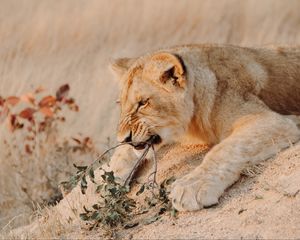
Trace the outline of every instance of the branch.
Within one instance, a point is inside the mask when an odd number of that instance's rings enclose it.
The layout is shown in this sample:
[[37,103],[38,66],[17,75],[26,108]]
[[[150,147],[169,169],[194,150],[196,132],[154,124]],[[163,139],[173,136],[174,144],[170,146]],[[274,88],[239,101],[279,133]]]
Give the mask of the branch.
[[147,144],[145,150],[142,155],[137,161],[134,166],[129,175],[126,179],[124,183],[124,186],[129,185],[132,180],[134,174],[141,163],[145,158],[149,150],[152,145],[153,144]]
[[[153,171],[148,177],[148,181],[149,185],[153,187],[157,187],[158,185],[156,180],[157,168],[157,161],[155,152],[154,147],[152,144],[151,147],[153,154],[153,163],[154,161],[153,165],[154,163]],[[153,178],[151,181],[150,178],[152,175],[153,177]]]

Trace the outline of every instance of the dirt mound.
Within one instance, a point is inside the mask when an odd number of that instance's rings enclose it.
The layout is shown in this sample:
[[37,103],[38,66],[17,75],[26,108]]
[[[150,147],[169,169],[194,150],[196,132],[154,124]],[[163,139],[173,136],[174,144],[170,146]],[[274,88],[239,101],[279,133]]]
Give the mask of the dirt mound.
[[[156,222],[150,225],[138,226],[129,230],[121,230],[117,232],[116,237],[122,238],[145,239],[227,238],[262,238],[266,239],[281,238],[297,238],[300,234],[300,173],[300,143],[278,154],[275,158],[264,162],[259,168],[261,173],[250,176],[242,176],[240,180],[226,191],[220,200],[220,204],[214,207],[195,212],[179,213],[178,218],[172,218],[166,215]],[[79,219],[78,214],[84,205],[88,206],[96,202],[97,198],[94,193],[93,185],[90,186],[86,195],[82,195],[79,188],[74,189],[58,206],[48,210],[44,217],[27,227],[20,228],[12,234],[17,237],[32,237],[37,238],[56,235],[67,238],[78,237],[85,239],[94,239],[105,236],[101,228],[91,232],[84,229],[84,225]],[[177,177],[182,175],[200,163],[207,149],[203,145],[190,146],[176,146],[163,151],[158,163],[159,167],[158,178],[163,179],[174,175]],[[190,162],[188,157],[197,152],[199,157],[196,161]],[[143,176],[138,179],[143,182]],[[203,154],[198,153],[203,149]],[[152,168],[149,164],[148,170]],[[48,231],[52,228],[52,233]]]
[[164,239],[181,238],[185,239],[196,238],[220,238],[218,239],[228,238],[232,239],[239,238],[289,239],[300,237],[300,160],[300,146],[299,144],[281,153],[273,159],[264,162],[262,173],[255,177],[243,177],[223,195],[218,206],[212,208],[190,213],[180,213],[177,220],[173,220],[166,217],[159,222],[135,230],[131,233],[134,239]]

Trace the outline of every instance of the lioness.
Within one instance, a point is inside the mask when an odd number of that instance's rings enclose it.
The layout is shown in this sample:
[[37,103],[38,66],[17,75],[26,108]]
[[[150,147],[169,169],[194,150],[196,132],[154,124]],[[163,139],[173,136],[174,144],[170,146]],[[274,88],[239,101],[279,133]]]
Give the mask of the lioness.
[[[123,142],[134,142],[134,148],[139,150],[145,147],[145,142],[154,136],[157,147],[190,138],[213,146],[199,166],[182,178],[174,182],[172,186],[171,197],[173,205],[177,210],[188,211],[197,210],[217,203],[224,190],[236,181],[246,164],[253,163],[269,158],[282,149],[297,141],[300,137],[300,132],[295,123],[283,115],[300,114],[300,48],[248,48],[226,45],[188,45],[161,50],[135,59],[119,59],[114,62],[112,67],[122,81],[122,89],[120,97],[121,113],[118,134],[118,141]],[[126,178],[135,163],[132,147],[128,146],[116,152],[110,165],[119,177]]]

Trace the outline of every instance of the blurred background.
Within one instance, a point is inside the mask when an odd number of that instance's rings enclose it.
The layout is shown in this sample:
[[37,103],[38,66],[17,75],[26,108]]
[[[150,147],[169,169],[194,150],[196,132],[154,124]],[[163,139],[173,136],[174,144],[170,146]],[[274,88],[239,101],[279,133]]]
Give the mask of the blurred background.
[[[79,113],[66,113],[67,120],[59,130],[63,136],[72,136],[79,133],[90,137],[99,151],[105,148],[108,136],[113,142],[118,118],[118,107],[115,102],[118,97],[118,84],[107,67],[111,58],[137,56],[149,51],[168,46],[189,43],[225,43],[249,46],[272,44],[287,45],[300,45],[300,0],[166,0],[162,1],[142,0],[0,0],[0,96],[4,97],[21,95],[41,86],[53,94],[60,85],[68,83],[71,89],[70,93],[79,105]],[[20,187],[20,182],[24,182],[18,170],[33,163],[27,158],[14,160],[14,167],[10,166],[13,162],[10,156],[3,154],[7,149],[7,145],[1,143],[6,137],[4,130],[0,134],[0,210],[0,227],[16,226],[28,221],[28,217],[34,208],[35,202],[39,202],[40,193],[24,201],[32,193],[24,192],[24,186]],[[61,162],[60,157],[54,159],[44,158],[35,159],[35,165],[40,163],[40,169],[30,168],[22,174],[41,179],[45,174],[41,169],[46,169],[49,165],[47,161]],[[32,182],[28,181],[26,189],[33,188]],[[43,187],[36,191],[47,191],[47,186]],[[22,145],[22,140],[13,144]],[[70,166],[65,164],[61,168]]]

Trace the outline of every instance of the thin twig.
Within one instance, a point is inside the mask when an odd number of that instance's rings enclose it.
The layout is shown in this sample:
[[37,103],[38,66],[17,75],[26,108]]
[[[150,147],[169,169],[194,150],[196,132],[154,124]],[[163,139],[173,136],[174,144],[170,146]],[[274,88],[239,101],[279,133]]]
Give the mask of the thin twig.
[[93,168],[93,167],[97,162],[101,163],[100,161],[106,154],[115,149],[123,145],[130,144],[131,144],[131,142],[127,143],[129,142],[124,143],[126,142],[122,143],[120,143],[110,148],[105,151],[93,161],[90,165],[86,170],[85,172],[86,172],[92,168]]
[[[148,176],[148,180],[152,175],[153,177],[152,184],[153,188],[154,186],[158,186],[156,180],[157,166],[157,162],[155,153],[153,143],[156,140],[153,138],[146,142],[139,142],[138,144],[145,144],[146,146],[145,150],[141,156],[136,162],[133,168],[129,174],[124,183],[124,186],[129,185],[137,169],[145,158],[151,147],[153,151],[154,168],[153,172]],[[85,174],[94,167],[95,163],[99,162],[100,164],[100,160],[108,153],[112,150],[113,150],[123,145],[124,145],[128,144],[133,146],[137,145],[137,143],[133,142],[125,142],[117,144],[117,145],[110,148],[105,151],[93,161],[89,167],[85,170],[84,171]],[[79,180],[84,176],[82,175],[80,179]]]
[[92,165],[98,161],[100,161],[102,157],[106,155],[106,154],[112,150],[128,143],[119,143],[121,144],[117,144],[116,146],[110,148],[105,151],[99,156],[94,161],[92,164]]
[[117,148],[123,145],[127,144],[131,144],[131,142],[129,143],[125,142],[127,143],[120,143],[115,146],[110,148],[105,151],[94,160],[86,169],[82,171],[78,177],[79,177],[77,181],[77,182],[82,181],[83,177],[85,177],[89,172],[89,171],[94,169],[94,165],[97,163],[101,163],[100,160],[108,153],[112,150]]
[[[101,163],[100,161],[106,154],[115,149],[121,146],[129,144],[134,146],[137,143],[133,142],[122,142],[110,148],[105,151],[94,160],[82,173],[79,179],[80,182],[81,180],[86,174],[87,173],[92,169],[94,169],[94,165],[97,163]],[[142,144],[147,144],[147,151],[148,151],[151,145],[148,143],[147,143],[142,142],[138,144],[144,143]]]
[[[106,154],[112,150],[113,150],[121,146],[125,145],[129,144],[127,145],[133,145],[137,143],[133,142],[123,142],[121,143],[120,143],[110,148],[105,151],[93,161],[91,165],[93,165],[98,161],[100,161],[102,157],[106,155]],[[140,143],[146,144],[148,143],[141,142]]]
[[145,150],[142,155],[137,161],[134,166],[129,175],[126,179],[124,183],[124,186],[129,185],[132,180],[133,176],[140,164],[145,158],[149,150],[152,145],[153,144],[147,144]]
[[[148,181],[149,185],[153,187],[157,187],[158,185],[156,180],[157,168],[157,161],[155,153],[154,147],[155,146],[151,145],[151,148],[153,152],[153,171],[148,177]],[[150,181],[150,178],[152,175],[153,177],[152,181]]]

